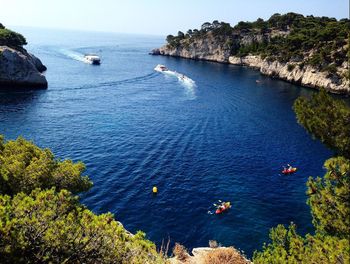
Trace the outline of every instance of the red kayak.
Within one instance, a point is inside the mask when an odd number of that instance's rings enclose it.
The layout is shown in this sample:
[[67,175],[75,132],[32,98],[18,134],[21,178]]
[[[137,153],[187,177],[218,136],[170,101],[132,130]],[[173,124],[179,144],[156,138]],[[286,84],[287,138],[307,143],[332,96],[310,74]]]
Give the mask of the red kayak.
[[218,208],[217,209],[215,212],[216,214],[220,214],[224,212],[230,208],[231,208],[230,202],[225,202],[227,203],[221,204],[223,205]]
[[285,169],[281,172],[284,174],[291,174],[296,172],[297,170],[297,168],[293,168],[289,169]]

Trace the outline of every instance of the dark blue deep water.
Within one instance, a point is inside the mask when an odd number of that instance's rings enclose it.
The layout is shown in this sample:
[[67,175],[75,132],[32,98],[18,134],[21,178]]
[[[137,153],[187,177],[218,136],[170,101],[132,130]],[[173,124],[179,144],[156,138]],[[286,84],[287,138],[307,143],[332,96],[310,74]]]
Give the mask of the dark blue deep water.
[[[224,245],[232,245],[245,251],[249,256],[268,239],[268,230],[278,224],[296,223],[301,233],[312,232],[311,218],[305,195],[307,178],[311,175],[323,175],[322,162],[333,154],[320,143],[313,140],[297,123],[291,106],[299,95],[309,95],[312,91],[280,81],[261,76],[259,72],[246,68],[214,63],[147,55],[150,50],[163,44],[163,37],[141,36],[86,32],[53,31],[24,28],[16,28],[27,37],[29,44],[27,49],[40,57],[48,69],[46,74],[49,84],[49,90],[21,92],[0,92],[0,133],[5,135],[7,139],[13,139],[21,135],[42,147],[48,147],[59,157],[82,161],[87,165],[86,173],[94,181],[94,187],[82,196],[82,202],[96,213],[111,211],[131,232],[142,230],[146,232],[148,238],[160,245],[162,239],[180,242],[189,248],[206,245],[211,238]],[[196,87],[186,86],[173,77],[157,73],[153,69],[159,62],[196,80]],[[226,214],[218,216],[206,213],[217,199],[232,201],[233,208]],[[92,66],[81,61],[83,53],[98,53],[102,59],[102,66]],[[291,163],[300,169],[297,174],[290,176],[279,175],[282,164]],[[156,197],[150,193],[154,185],[158,186],[159,193]]]

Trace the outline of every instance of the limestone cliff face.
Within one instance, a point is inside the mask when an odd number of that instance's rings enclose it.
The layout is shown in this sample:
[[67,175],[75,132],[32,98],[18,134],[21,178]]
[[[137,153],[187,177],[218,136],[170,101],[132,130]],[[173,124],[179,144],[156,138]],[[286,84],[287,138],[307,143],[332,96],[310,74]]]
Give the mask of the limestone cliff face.
[[227,63],[230,55],[230,49],[227,44],[222,44],[222,41],[218,41],[217,37],[212,34],[208,33],[207,38],[199,38],[194,41],[189,42],[185,40],[177,47],[173,47],[166,45],[160,48],[153,51],[153,54],[180,57],[184,58],[204,60],[220,62]]
[[[244,65],[258,69],[263,74],[273,77],[279,78],[290,82],[299,84],[308,87],[317,88],[322,87],[334,93],[350,94],[350,83],[349,79],[336,77],[335,75],[331,75],[325,72],[321,72],[314,68],[306,65],[304,66],[295,62],[281,63],[277,61],[268,61],[267,59],[263,59],[259,56],[251,56],[239,57],[233,56],[229,57],[229,63],[237,65]],[[338,73],[344,76],[348,69],[348,64],[347,62],[337,69]]]
[[47,88],[47,81],[45,76],[41,73],[47,69],[41,62],[38,58],[24,50],[20,51],[6,46],[0,46],[0,87],[8,89],[21,87],[42,88]]
[[[223,63],[228,63],[238,65],[244,65],[258,69],[261,73],[275,78],[279,78],[284,80],[304,86],[318,89],[322,87],[333,93],[344,94],[350,94],[350,81],[345,77],[349,70],[349,62],[344,62],[342,66],[337,67],[337,75],[319,71],[319,70],[308,65],[303,65],[300,59],[285,63],[263,59],[259,56],[250,55],[243,57],[230,56],[231,48],[234,44],[229,37],[225,39],[221,36],[215,36],[209,32],[206,36],[189,40],[185,39],[176,47],[166,45],[158,49],[153,50],[151,54],[158,55],[172,56],[193,59],[213,61]],[[278,35],[283,36],[289,34],[289,31],[273,31],[268,34],[241,34],[233,37],[234,40],[244,45],[256,42],[268,41],[269,39]]]

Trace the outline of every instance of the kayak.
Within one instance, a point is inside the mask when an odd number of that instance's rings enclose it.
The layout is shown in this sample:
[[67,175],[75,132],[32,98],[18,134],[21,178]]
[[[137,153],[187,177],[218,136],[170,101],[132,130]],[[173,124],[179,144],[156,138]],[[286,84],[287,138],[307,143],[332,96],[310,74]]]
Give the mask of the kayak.
[[231,208],[231,206],[230,202],[226,202],[223,204],[223,209],[222,207],[216,208],[218,209],[214,212],[217,214],[220,214],[226,211],[230,208]]
[[285,169],[281,172],[284,174],[291,174],[296,172],[297,170],[297,168],[293,168],[289,169]]

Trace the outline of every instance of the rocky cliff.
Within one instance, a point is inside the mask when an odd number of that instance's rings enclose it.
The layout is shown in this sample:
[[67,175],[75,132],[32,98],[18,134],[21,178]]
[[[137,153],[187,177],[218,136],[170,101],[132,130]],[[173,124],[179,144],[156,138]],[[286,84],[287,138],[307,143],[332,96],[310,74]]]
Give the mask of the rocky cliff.
[[[338,77],[340,75],[333,75],[326,72],[322,72],[311,66],[302,64],[303,63],[292,62],[282,63],[278,61],[270,61],[267,59],[263,59],[259,56],[248,55],[243,57],[229,56],[229,63],[236,65],[245,65],[259,70],[262,74],[281,79],[304,86],[314,88],[318,88],[322,87],[331,92],[341,94],[350,94],[350,79]],[[344,62],[342,66],[337,68],[337,72],[339,72],[341,76],[346,76],[348,69],[348,62]]]
[[38,58],[23,49],[19,50],[11,48],[7,46],[0,46],[0,87],[8,89],[17,88],[23,88],[27,87],[34,88],[47,88],[48,84],[46,79],[42,72],[46,70],[46,68]]
[[170,45],[166,45],[158,49],[152,50],[153,54],[158,55],[162,55],[179,57],[193,59],[205,60],[218,62],[227,63],[230,55],[230,48],[225,45],[225,42],[219,41],[216,36],[215,36],[209,32],[206,38],[199,38],[194,41],[184,41],[177,47],[171,47]]
[[268,20],[259,19],[254,22],[240,22],[232,28],[228,23],[222,22],[204,23],[200,29],[188,30],[186,34],[180,31],[177,36],[167,35],[167,44],[160,48],[153,50],[151,54],[158,55],[173,56],[200,60],[204,60],[250,66],[259,70],[262,74],[281,79],[304,86],[318,89],[322,87],[333,93],[350,94],[349,53],[348,25],[350,20],[346,19],[337,20],[333,18],[308,16],[292,13],[283,15],[275,14]]
[[[339,67],[337,67],[337,71],[338,75],[320,71],[316,68],[309,65],[304,65],[304,63],[292,61],[283,63],[276,60],[272,61],[266,58],[264,60],[260,55],[234,56],[230,56],[230,49],[210,34],[209,37],[204,39],[199,39],[188,44],[177,47],[173,47],[166,45],[158,49],[153,49],[152,54],[157,55],[171,56],[192,59],[213,61],[223,63],[228,63],[236,65],[242,65],[251,67],[257,69],[263,74],[307,87],[315,88],[319,88],[323,87],[327,90],[333,93],[344,94],[350,94],[350,83],[349,79],[345,77],[349,70],[349,63],[345,62]],[[248,42],[247,38],[243,38]]]

